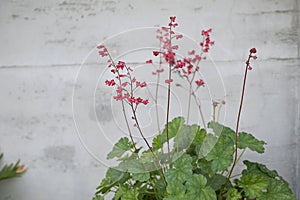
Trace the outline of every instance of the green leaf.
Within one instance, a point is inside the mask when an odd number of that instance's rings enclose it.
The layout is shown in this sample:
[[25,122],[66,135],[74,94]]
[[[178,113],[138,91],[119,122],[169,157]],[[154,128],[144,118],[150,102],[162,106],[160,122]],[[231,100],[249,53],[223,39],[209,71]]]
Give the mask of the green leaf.
[[185,199],[198,200],[215,200],[217,199],[215,191],[210,187],[207,187],[206,185],[207,181],[205,177],[202,175],[198,174],[194,174],[191,178],[187,180],[186,186],[187,188],[187,198]]
[[227,177],[224,176],[220,174],[215,174],[211,177],[207,177],[207,186],[210,186],[212,189],[216,191],[221,189],[221,187],[225,184]]
[[206,159],[202,158],[201,160],[200,158],[197,162],[197,166],[198,165],[201,171],[201,173],[205,173],[209,175],[209,176],[213,176],[215,173],[215,172],[212,168],[212,161],[207,161]]
[[231,164],[233,159],[234,147],[234,142],[229,136],[225,135],[222,134],[218,139],[218,140],[216,144],[213,148],[208,154],[205,159],[208,161],[212,161],[212,169],[215,171],[222,171],[228,168]]
[[275,179],[271,181],[270,182],[267,188],[266,192],[264,192],[262,196],[256,199],[259,200],[296,200],[296,198],[293,194],[291,190],[287,184],[281,181]]
[[168,194],[168,196],[163,200],[181,200],[186,199],[186,193],[185,195],[186,189],[184,185],[180,183],[172,182],[173,183],[169,183],[166,189],[166,190]]
[[126,184],[127,185],[121,184],[123,185],[119,185],[119,186],[115,193],[114,198],[115,199],[117,200],[121,198],[123,195],[124,194],[129,190],[129,186]]
[[138,200],[138,196],[139,194],[137,190],[133,189],[126,191],[123,195],[121,199],[122,200]]
[[201,158],[207,156],[207,155],[214,147],[217,141],[217,138],[211,134],[207,134],[204,139],[202,145],[197,145],[196,148],[196,152],[199,158]]
[[155,150],[155,151],[163,147],[163,143],[164,143],[162,139],[162,135],[158,134],[160,135],[157,135],[154,139],[153,137],[152,146],[153,150]]
[[[176,117],[170,122],[168,122],[168,136],[169,140],[176,136],[176,135],[180,129],[184,124],[184,118],[182,117]],[[158,150],[158,149],[162,148],[164,143],[167,142],[167,138],[166,129],[164,129],[161,135],[159,135],[153,139],[153,143],[152,146],[154,151]]]
[[132,178],[137,181],[144,182],[150,179],[150,173],[148,172],[144,173],[134,173],[132,174]]
[[121,171],[114,168],[109,168],[106,174],[106,177],[109,178],[109,179],[111,183],[115,183],[118,182],[122,184],[125,180],[127,180],[128,177],[129,179],[129,174],[126,172]]
[[238,183],[238,186],[242,188],[248,198],[257,198],[261,196],[263,191],[267,189],[268,184],[268,180],[265,177],[254,174],[246,174],[248,175],[243,175]]
[[259,153],[264,153],[264,146],[266,143],[264,141],[256,139],[253,135],[244,132],[240,132],[238,136],[238,148],[243,149],[248,148],[253,151],[255,151]]
[[198,126],[197,131],[195,137],[194,137],[191,145],[187,148],[186,152],[192,156],[197,156],[199,153],[202,145],[205,139],[206,135],[206,130],[204,129],[200,129]]
[[104,200],[104,197],[99,195],[95,195],[92,200]]
[[279,176],[276,170],[270,170],[264,165],[259,163],[253,162],[247,161],[249,160],[244,160],[243,162],[247,167],[248,168],[242,171],[243,175],[249,174],[250,173],[259,175],[268,177],[269,178],[273,178],[277,177],[283,180],[282,177]]
[[129,174],[126,172],[121,171],[113,168],[109,168],[106,173],[106,177],[102,180],[100,184],[97,188],[97,190],[96,194],[102,193],[103,194],[107,193],[110,189],[116,185],[121,184],[123,184],[129,178]]
[[199,128],[199,126],[195,125],[190,126],[188,125],[183,125],[178,131],[178,132],[174,138],[174,148],[176,152],[181,151],[188,148],[192,143],[196,135]]
[[251,162],[245,159],[244,163],[247,167],[247,169],[243,170],[242,174],[245,175],[251,174],[255,174],[264,177],[268,182],[268,186],[263,194],[261,198],[256,198],[259,199],[264,200],[279,199],[277,200],[286,199],[292,199],[290,200],[296,199],[291,190],[288,183],[280,176],[279,175],[276,170],[269,170],[265,165],[254,162]]
[[[4,165],[0,171],[0,181],[3,180],[12,178],[19,177],[24,173],[25,173],[26,170],[24,166],[19,164],[21,162],[19,161],[15,162],[17,163],[12,163],[8,165]],[[0,158],[2,158],[3,154],[1,156],[0,154]]]
[[228,127],[218,123],[210,122],[208,124],[208,128],[210,128],[214,131],[216,136],[225,135],[231,137],[235,142],[235,131]]
[[131,150],[132,146],[132,144],[127,137],[124,137],[120,139],[114,146],[111,152],[108,153],[107,158],[107,159],[111,159],[115,157],[119,158],[126,152],[130,150]]
[[185,154],[179,158],[174,162],[174,167],[176,168],[170,169],[166,172],[166,179],[168,183],[174,182],[181,183],[185,182],[192,174],[192,168],[193,168],[191,163],[192,161],[192,157],[188,155]]
[[161,179],[155,180],[154,181],[154,186],[155,190],[157,193],[158,199],[163,199],[163,198],[166,194],[165,195],[166,190],[166,186],[165,181],[162,177]]
[[238,190],[234,188],[230,188],[228,191],[228,195],[227,200],[238,200],[242,199],[242,195],[238,192]]

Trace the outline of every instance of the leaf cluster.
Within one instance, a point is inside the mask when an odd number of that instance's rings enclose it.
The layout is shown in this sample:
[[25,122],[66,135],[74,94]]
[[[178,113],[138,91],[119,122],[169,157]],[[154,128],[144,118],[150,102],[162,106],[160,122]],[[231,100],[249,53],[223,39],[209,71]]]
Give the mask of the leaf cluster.
[[[246,168],[233,181],[231,177],[227,177],[229,169],[233,163],[233,159],[235,148],[235,132],[230,128],[220,124],[211,122],[207,124],[209,129],[214,131],[210,133],[196,125],[186,125],[183,117],[177,117],[168,123],[169,129],[169,140],[172,144],[172,150],[169,156],[165,152],[167,140],[166,131],[164,130],[152,140],[152,152],[148,150],[142,150],[142,147],[138,148],[126,137],[120,139],[114,146],[106,158],[111,159],[117,158],[118,162],[118,166],[108,168],[105,178],[101,181],[93,200],[103,200],[107,194],[112,193],[114,200],[180,200],[184,199],[203,200],[221,200],[225,199],[232,200],[254,199],[261,200],[291,200],[296,199],[291,190],[287,182],[274,170],[269,170],[265,165],[245,160],[244,162]],[[238,136],[238,148],[241,151],[248,149],[260,154],[264,152],[264,148],[265,142],[257,139],[251,134],[244,132],[240,132]],[[167,159],[171,158],[171,162]]]

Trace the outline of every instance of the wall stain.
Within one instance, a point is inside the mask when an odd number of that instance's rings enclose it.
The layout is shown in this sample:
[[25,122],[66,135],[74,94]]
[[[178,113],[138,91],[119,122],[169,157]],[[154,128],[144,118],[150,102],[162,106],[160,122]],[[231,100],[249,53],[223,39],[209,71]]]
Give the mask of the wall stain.
[[45,148],[44,149],[44,155],[42,159],[45,161],[49,168],[52,168],[59,169],[65,172],[69,169],[73,168],[75,166],[74,162],[75,152],[75,147],[67,145],[62,145],[58,146],[49,146]]

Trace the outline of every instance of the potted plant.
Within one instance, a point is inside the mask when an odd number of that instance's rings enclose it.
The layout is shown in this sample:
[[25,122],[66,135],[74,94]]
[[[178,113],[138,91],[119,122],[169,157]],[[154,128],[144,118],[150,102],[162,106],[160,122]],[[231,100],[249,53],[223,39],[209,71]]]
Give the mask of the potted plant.
[[[106,79],[105,84],[109,87],[113,87],[115,92],[113,98],[120,103],[128,132],[128,137],[123,137],[116,143],[108,154],[106,159],[117,159],[118,164],[108,169],[105,177],[98,187],[93,200],[103,200],[107,194],[112,194],[114,200],[133,200],[137,199],[152,200],[181,200],[185,199],[198,200],[221,200],[226,199],[231,200],[256,199],[289,200],[296,199],[286,181],[274,170],[270,170],[263,164],[246,160],[242,161],[246,167],[239,173],[233,173],[237,163],[241,162],[242,156],[246,150],[254,151],[260,154],[264,153],[265,142],[256,138],[252,134],[239,131],[239,124],[245,90],[247,74],[252,68],[249,62],[256,59],[256,48],[251,48],[246,62],[242,92],[235,130],[221,124],[218,119],[220,109],[225,101],[212,101],[213,116],[211,121],[207,123],[204,118],[199,96],[199,92],[206,84],[200,75],[199,63],[206,59],[206,55],[214,43],[211,39],[211,29],[201,31],[200,51],[190,50],[185,57],[180,57],[177,53],[179,46],[175,43],[184,36],[173,31],[178,25],[175,17],[171,17],[168,25],[157,30],[157,38],[161,44],[159,48],[153,51],[153,56],[158,62],[148,59],[146,63],[156,67],[152,73],[156,78],[156,86],[151,99],[143,98],[141,91],[147,88],[147,82],[138,80],[134,75],[134,68],[127,65],[123,60],[115,61],[106,46],[102,44],[97,46],[100,56],[108,59],[108,67],[112,75],[112,79]],[[146,136],[140,124],[138,110],[143,106],[147,106],[151,101],[155,107],[157,120],[164,118],[165,123],[164,127],[159,127],[159,123],[157,123],[158,134],[150,141]],[[187,117],[178,116],[174,118],[170,118],[172,87],[184,87],[188,92],[188,106]],[[158,104],[159,84],[165,84],[166,90],[166,112],[163,117],[158,111]],[[190,113],[192,109],[198,110],[200,118],[199,124],[189,124]],[[143,142],[137,143],[132,131],[138,132]],[[175,83],[176,78],[186,83],[186,87]],[[195,108],[191,108],[191,101],[194,101]]]

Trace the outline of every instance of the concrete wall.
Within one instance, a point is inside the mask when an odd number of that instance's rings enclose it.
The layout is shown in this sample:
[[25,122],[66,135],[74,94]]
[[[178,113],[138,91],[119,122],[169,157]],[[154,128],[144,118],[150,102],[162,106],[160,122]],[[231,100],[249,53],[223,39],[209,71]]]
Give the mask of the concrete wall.
[[[149,1],[117,0],[24,0],[1,0],[0,6],[0,151],[5,153],[5,161],[10,162],[20,158],[29,169],[22,178],[0,182],[0,200],[65,199],[90,199],[110,162],[105,160],[105,155],[111,148],[110,144],[123,135],[118,130],[122,128],[117,109],[111,101],[110,92],[100,87],[99,77],[105,77],[104,68],[93,50],[97,44],[115,34],[119,34],[108,41],[116,56],[131,48],[150,46],[156,45],[148,39],[151,29],[131,30],[140,27],[150,27],[166,24],[170,15],[176,15],[180,24],[177,30],[197,40],[202,28],[213,28],[213,37],[216,43],[210,55],[216,65],[207,62],[205,79],[212,79],[211,86],[214,98],[226,98],[226,108],[222,119],[227,125],[234,127],[241,86],[244,61],[251,47],[257,47],[259,59],[253,65],[254,69],[249,75],[241,128],[268,142],[265,155],[246,154],[248,158],[266,163],[269,168],[277,169],[282,176],[287,179],[299,199],[300,177],[299,106],[299,59],[300,39],[299,0],[205,1],[153,0]],[[134,62],[145,62],[138,55],[132,58]],[[225,86],[214,88],[213,80]],[[208,119],[210,114],[210,107],[206,112]],[[209,106],[210,98],[203,104]],[[130,30],[129,34],[120,32]],[[72,106],[72,93],[74,88],[74,93]]]

